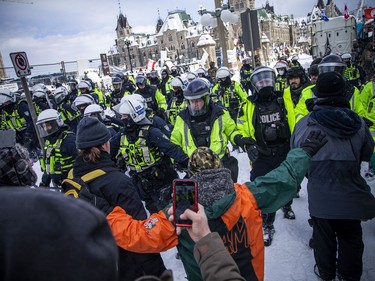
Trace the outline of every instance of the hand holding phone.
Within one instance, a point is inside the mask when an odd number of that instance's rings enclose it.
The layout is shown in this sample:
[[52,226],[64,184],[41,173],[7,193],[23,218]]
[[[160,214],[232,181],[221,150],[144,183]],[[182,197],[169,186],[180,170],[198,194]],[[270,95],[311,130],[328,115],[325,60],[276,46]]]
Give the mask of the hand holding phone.
[[195,212],[198,212],[198,199],[197,184],[195,180],[179,179],[175,179],[172,184],[173,192],[173,211],[174,219],[176,226],[183,227],[192,227],[192,221],[188,219],[181,219],[180,215],[184,213],[187,208]]

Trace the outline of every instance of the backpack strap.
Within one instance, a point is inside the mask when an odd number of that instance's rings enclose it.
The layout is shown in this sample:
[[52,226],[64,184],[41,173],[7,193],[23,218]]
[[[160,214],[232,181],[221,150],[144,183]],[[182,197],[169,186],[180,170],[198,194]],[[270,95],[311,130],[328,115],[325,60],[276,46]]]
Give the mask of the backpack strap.
[[107,169],[97,169],[83,175],[84,176],[78,177],[73,177],[73,167],[69,172],[67,178],[63,180],[62,184],[62,188],[64,192],[65,195],[75,197],[73,198],[78,198],[80,192],[82,188],[86,186],[88,189],[88,183],[89,183],[100,177],[104,175],[108,172],[113,170],[112,166],[111,168]]

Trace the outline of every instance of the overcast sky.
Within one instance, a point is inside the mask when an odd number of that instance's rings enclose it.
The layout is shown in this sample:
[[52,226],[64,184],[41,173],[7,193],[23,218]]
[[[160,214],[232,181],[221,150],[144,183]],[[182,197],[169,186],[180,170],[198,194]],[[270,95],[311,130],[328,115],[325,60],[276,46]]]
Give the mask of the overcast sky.
[[[201,3],[208,10],[214,10],[214,0],[83,0],[0,0],[0,50],[5,66],[12,66],[9,56],[10,52],[26,51],[30,64],[39,64],[86,59],[99,58],[99,53],[107,53],[114,44],[116,23],[120,4],[122,13],[127,16],[129,22],[135,32],[143,32],[150,33],[154,32],[159,9],[161,19],[165,19],[168,12],[177,8],[186,10],[195,21],[199,21],[200,17],[197,12]],[[317,0],[274,0],[268,2],[275,7],[275,13],[283,15],[293,13],[295,17],[306,16]],[[346,2],[351,10],[356,7],[358,1],[350,0],[334,0],[342,11]],[[256,0],[256,8],[265,6],[266,0]],[[375,0],[365,0],[369,6],[375,6]],[[33,4],[23,4],[15,2],[33,2]]]

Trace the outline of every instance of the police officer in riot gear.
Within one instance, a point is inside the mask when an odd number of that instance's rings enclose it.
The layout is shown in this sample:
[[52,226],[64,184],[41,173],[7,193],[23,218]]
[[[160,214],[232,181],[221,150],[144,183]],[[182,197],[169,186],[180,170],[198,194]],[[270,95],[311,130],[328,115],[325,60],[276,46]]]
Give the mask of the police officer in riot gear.
[[[293,103],[290,98],[275,91],[276,75],[272,68],[262,66],[255,69],[250,79],[254,89],[254,94],[249,98],[250,102],[244,104],[237,122],[238,129],[243,136],[250,137],[255,143],[247,148],[248,155],[251,162],[252,169],[250,175],[250,180],[253,181],[259,176],[263,176],[278,166],[285,159],[290,147],[290,137],[295,125],[295,119]],[[264,241],[266,246],[271,245],[273,236],[275,230],[273,225],[275,218],[275,212],[268,214],[263,214]]]
[[76,138],[74,133],[70,131],[67,125],[65,125],[61,116],[57,110],[53,109],[48,109],[41,112],[38,116],[36,125],[40,135],[45,141],[43,157],[40,159],[41,167],[43,174],[40,186],[45,187],[49,187],[51,182],[55,188],[60,188],[62,182],[67,176],[69,171],[72,167],[75,159],[77,155],[77,151],[75,141]]
[[175,125],[171,137],[171,141],[181,147],[186,154],[190,156],[196,148],[203,146],[208,147],[218,155],[222,161],[224,166],[231,170],[231,176],[234,182],[237,182],[238,172],[238,160],[229,154],[228,143],[229,139],[234,144],[244,148],[248,145],[252,144],[251,138],[243,138],[237,130],[235,122],[230,116],[229,112],[224,108],[212,102],[210,98],[210,91],[207,82],[200,78],[197,78],[189,83],[184,93],[184,97],[188,102],[188,107],[180,112],[176,119]]
[[[296,120],[298,121],[308,114],[311,110],[314,105],[316,86],[312,87],[308,87],[302,91],[302,95],[298,103],[295,108]],[[345,91],[345,96],[349,102],[351,111],[352,110],[362,117],[366,117],[366,114],[363,103],[360,93],[359,89],[347,81],[346,80]],[[333,71],[338,73],[343,76],[346,66],[343,62],[340,56],[332,54],[327,56],[322,59],[318,66],[319,75],[323,73],[329,72]],[[310,108],[307,107],[308,104]]]
[[239,82],[231,80],[232,75],[230,71],[227,67],[222,67],[217,70],[216,75],[217,84],[212,88],[212,97],[213,101],[219,104],[224,107],[229,111],[231,117],[235,122],[237,119],[237,115],[242,103],[246,102],[248,95],[244,90]]
[[174,144],[157,128],[153,126],[151,122],[146,116],[146,111],[143,105],[131,95],[125,97],[118,111],[124,123],[124,127],[111,140],[111,156],[116,158],[122,169],[129,168],[131,177],[140,194],[141,198],[145,201],[146,207],[151,213],[157,212],[166,206],[169,201],[171,192],[170,188],[173,179],[179,178],[171,163],[170,158],[174,159],[175,163],[179,163],[182,167],[187,168],[188,158],[181,148]]
[[173,78],[171,82],[172,90],[171,95],[172,97],[169,102],[167,106],[167,111],[166,111],[168,118],[169,122],[173,125],[175,124],[176,119],[179,112],[187,107],[187,103],[184,97],[183,93],[185,89],[185,85],[184,82],[180,76],[176,76],[178,77]]
[[55,102],[56,106],[56,110],[58,111],[62,118],[64,123],[68,125],[73,132],[76,132],[78,124],[80,117],[80,113],[74,108],[72,108],[72,105],[69,98],[69,94],[67,89],[65,87],[61,86],[56,89],[53,94],[53,98]]
[[152,85],[148,85],[146,77],[142,74],[138,74],[135,80],[136,80],[136,84],[138,89],[135,92],[135,94],[140,94],[145,99],[148,108],[153,110],[155,114],[162,118],[166,120],[165,109],[166,111],[166,99],[156,87]]
[[275,90],[282,93],[284,89],[287,85],[287,80],[286,75],[287,71],[289,68],[287,61],[281,59],[276,63],[275,67],[277,74],[275,86]]
[[240,82],[243,88],[248,94],[252,93],[252,87],[250,81],[250,77],[254,70],[254,69],[251,64],[253,63],[249,57],[245,57],[242,61],[242,65],[240,71]]

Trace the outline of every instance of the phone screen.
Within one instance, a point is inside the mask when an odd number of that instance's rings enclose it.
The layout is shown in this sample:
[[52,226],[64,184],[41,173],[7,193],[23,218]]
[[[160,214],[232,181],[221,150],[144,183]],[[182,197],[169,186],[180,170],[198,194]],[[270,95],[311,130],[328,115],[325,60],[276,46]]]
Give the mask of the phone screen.
[[175,216],[174,214],[175,221],[177,226],[191,226],[192,224],[191,220],[184,220],[180,219],[180,215],[187,209],[190,209],[196,212],[198,211],[197,200],[197,185],[195,181],[191,180],[176,180],[173,187],[174,191],[174,208]]

